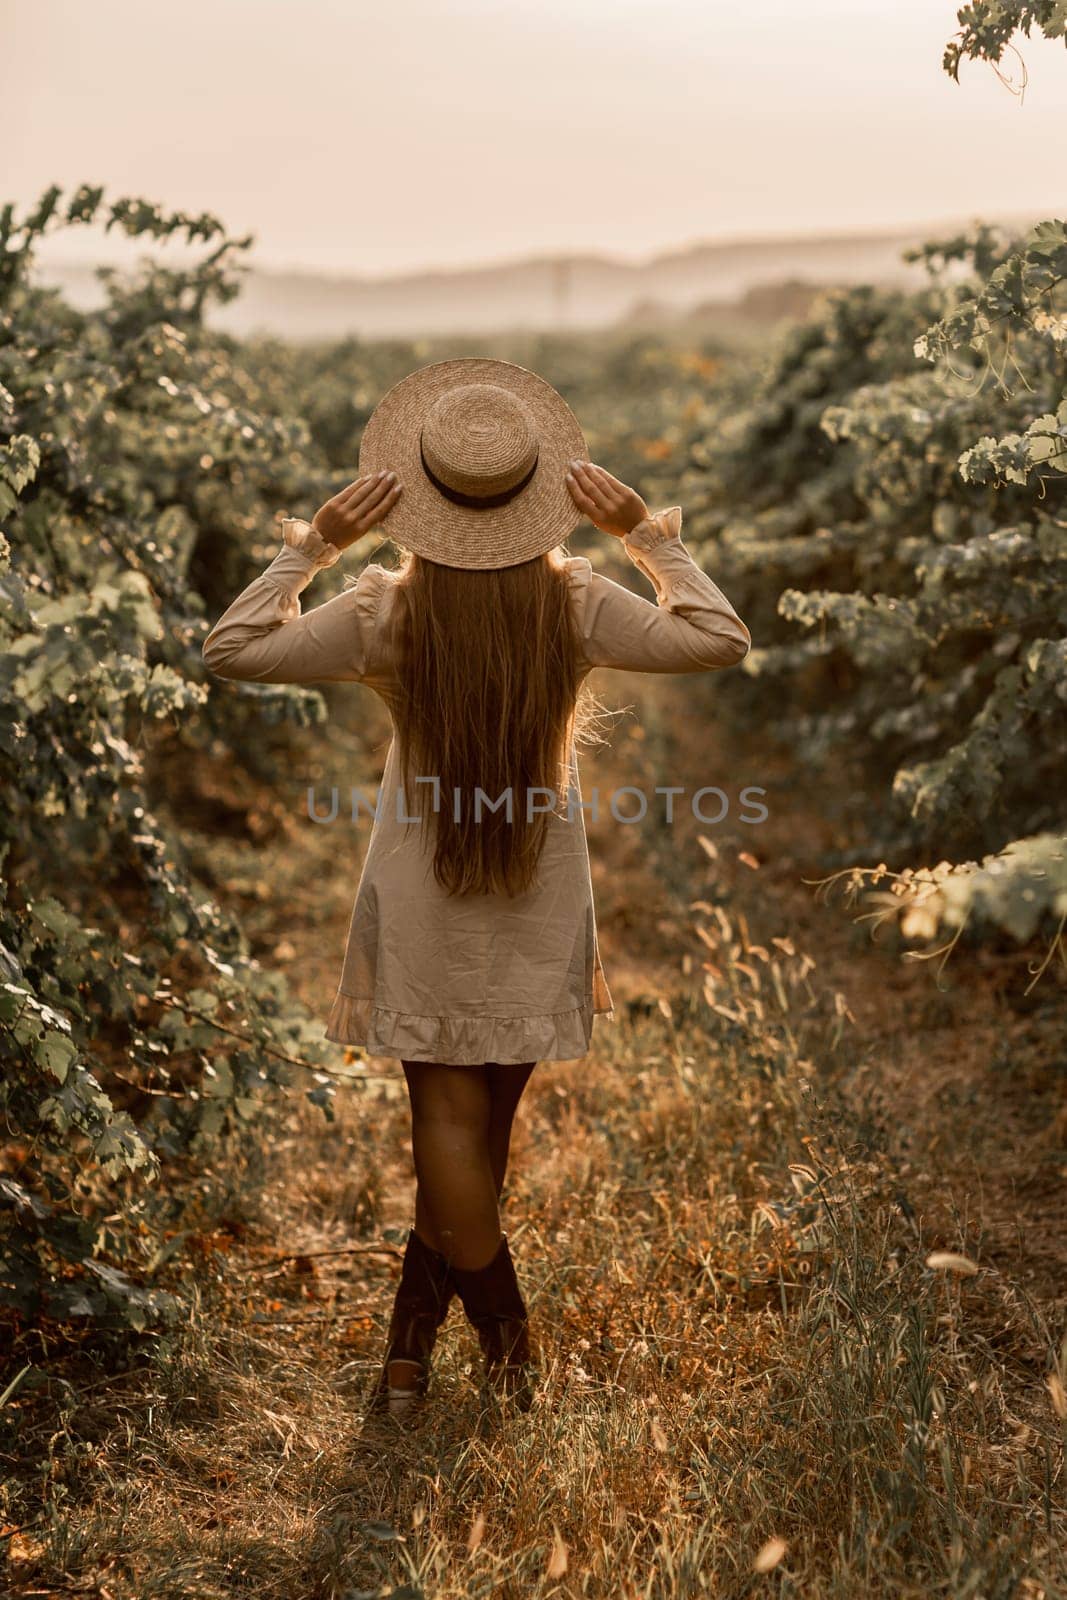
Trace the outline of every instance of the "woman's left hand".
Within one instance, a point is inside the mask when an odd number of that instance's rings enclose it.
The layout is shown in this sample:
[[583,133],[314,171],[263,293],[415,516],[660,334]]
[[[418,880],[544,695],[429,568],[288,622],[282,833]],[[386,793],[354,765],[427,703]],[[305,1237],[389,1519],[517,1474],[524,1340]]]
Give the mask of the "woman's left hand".
[[364,474],[325,503],[312,518],[312,525],[323,538],[341,550],[346,549],[386,516],[399,497],[402,487],[395,472],[384,470],[378,473]]

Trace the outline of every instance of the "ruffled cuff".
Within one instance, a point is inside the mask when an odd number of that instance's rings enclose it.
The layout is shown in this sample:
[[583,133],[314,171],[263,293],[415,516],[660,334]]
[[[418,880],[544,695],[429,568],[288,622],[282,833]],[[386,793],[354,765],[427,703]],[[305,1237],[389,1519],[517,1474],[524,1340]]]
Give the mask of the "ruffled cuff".
[[340,559],[343,553],[341,549],[325,539],[311,523],[301,518],[284,518],[281,523],[284,544],[308,557],[316,570],[332,566]]
[[644,553],[669,540],[680,537],[683,510],[679,504],[651,514],[636,525],[624,538],[623,544],[629,554]]
[[657,558],[653,553],[662,546],[680,542],[682,511],[681,506],[674,506],[651,514],[636,525],[623,540],[624,547],[633,562],[654,587],[658,603],[663,603],[666,593],[665,579],[657,569]]

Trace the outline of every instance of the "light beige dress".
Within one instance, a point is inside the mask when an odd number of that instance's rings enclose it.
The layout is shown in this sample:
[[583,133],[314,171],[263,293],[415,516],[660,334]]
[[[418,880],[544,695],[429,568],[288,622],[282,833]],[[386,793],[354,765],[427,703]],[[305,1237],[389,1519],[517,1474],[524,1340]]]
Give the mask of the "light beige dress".
[[[400,789],[394,736],[377,796],[367,796],[362,816],[376,812],[352,913],[340,981],[323,1033],[335,1042],[361,1046],[367,1055],[456,1065],[579,1059],[589,1048],[595,1015],[615,1016],[599,951],[584,815],[573,739],[568,754],[572,791],[551,809],[537,884],[523,895],[448,896],[432,874],[432,826],[406,820],[421,809],[458,803],[426,786],[411,798]],[[221,616],[203,643],[203,657],[210,670],[224,678],[279,683],[362,682],[377,692],[390,709],[400,691],[394,652],[396,575],[377,563],[368,564],[342,593],[302,614],[299,596],[316,572],[335,563],[341,553],[307,523],[286,523],[284,548]],[[666,674],[729,668],[748,654],[750,634],[721,590],[694,560],[680,538],[681,506],[650,514],[622,543],[656,591],[656,605],[593,569],[587,557],[568,557],[567,571],[581,645],[581,675],[598,666]]]

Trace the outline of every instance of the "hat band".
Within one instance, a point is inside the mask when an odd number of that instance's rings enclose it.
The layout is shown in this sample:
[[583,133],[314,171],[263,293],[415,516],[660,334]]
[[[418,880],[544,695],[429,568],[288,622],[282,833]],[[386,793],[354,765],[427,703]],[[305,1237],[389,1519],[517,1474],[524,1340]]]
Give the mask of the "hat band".
[[441,480],[433,471],[426,460],[420,434],[420,453],[423,469],[430,480],[439,491],[454,504],[476,509],[497,507],[506,504],[518,495],[530,482],[537,468],[539,451],[535,452],[534,460],[529,470],[520,481],[508,489],[492,495],[479,497],[463,493],[452,488]]

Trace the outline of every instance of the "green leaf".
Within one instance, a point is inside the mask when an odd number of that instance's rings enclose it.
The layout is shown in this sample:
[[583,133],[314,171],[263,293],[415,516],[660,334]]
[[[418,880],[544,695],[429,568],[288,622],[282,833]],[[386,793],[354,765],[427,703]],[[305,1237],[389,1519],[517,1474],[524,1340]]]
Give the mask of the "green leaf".
[[69,1038],[59,1033],[49,1032],[34,1046],[34,1054],[40,1064],[62,1082],[66,1080],[71,1063],[77,1055],[77,1049]]

